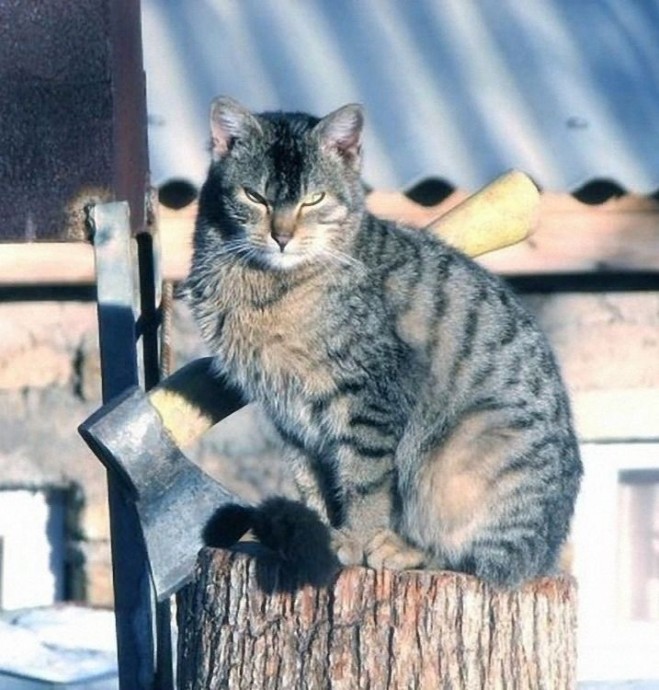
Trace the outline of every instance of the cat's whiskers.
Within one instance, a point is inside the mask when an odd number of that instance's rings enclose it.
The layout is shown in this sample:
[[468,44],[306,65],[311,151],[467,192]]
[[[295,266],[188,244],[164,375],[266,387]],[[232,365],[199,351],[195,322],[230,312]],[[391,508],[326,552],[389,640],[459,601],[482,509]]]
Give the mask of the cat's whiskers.
[[347,266],[355,268],[365,272],[366,268],[363,262],[337,249],[324,248],[322,254],[331,260],[336,264],[343,266]]
[[238,259],[243,260],[250,260],[259,257],[260,254],[268,253],[266,244],[260,244],[246,238],[237,238],[239,239],[228,240],[223,243],[217,251],[216,256],[220,259],[222,263],[230,263],[234,260]]
[[238,239],[225,240],[216,250],[217,254],[221,255],[230,254],[235,252],[249,245],[248,239],[244,238],[236,238]]

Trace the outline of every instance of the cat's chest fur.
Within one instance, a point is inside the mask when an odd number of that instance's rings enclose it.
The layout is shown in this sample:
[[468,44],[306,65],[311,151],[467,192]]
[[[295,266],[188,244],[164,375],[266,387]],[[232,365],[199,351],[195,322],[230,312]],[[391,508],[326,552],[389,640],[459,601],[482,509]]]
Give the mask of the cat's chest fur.
[[243,274],[240,284],[236,284],[227,291],[222,306],[222,324],[215,338],[215,349],[224,369],[251,397],[268,402],[275,393],[290,400],[296,396],[311,397],[322,396],[332,389],[334,382],[326,351],[327,333],[328,313],[332,308],[331,301],[323,298],[322,279],[313,276],[300,279],[299,284],[283,284],[274,277],[261,277],[258,282]]

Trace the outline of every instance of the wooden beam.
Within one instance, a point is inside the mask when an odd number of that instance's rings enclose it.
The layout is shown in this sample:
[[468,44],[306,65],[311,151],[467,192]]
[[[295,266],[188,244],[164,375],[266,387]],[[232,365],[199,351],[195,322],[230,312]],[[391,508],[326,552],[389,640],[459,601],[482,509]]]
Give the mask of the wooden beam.
[[65,284],[70,285],[91,284],[95,282],[93,247],[83,242],[71,243],[51,243],[33,242],[17,244],[0,244],[0,286],[52,285]]
[[[567,195],[542,195],[537,227],[529,239],[522,243],[481,256],[478,260],[491,270],[506,276],[535,274],[643,271],[659,270],[659,202],[641,197],[625,197],[596,206],[588,206]],[[165,274],[175,279],[187,274],[190,258],[191,236],[197,207],[194,203],[179,212],[160,207],[160,216]],[[376,215],[419,227],[427,226],[467,197],[465,193],[457,192],[436,207],[422,207],[398,192],[373,192],[369,197],[369,207]]]
[[481,263],[494,272],[505,276],[526,275],[654,271],[659,270],[659,212],[629,211],[617,213],[584,209],[580,211],[555,211],[546,209],[540,216],[537,229],[526,241],[489,254],[482,257]]
[[[612,199],[598,206],[588,206],[568,195],[542,194],[538,224],[530,239],[517,245],[485,255],[479,259],[489,269],[506,276],[537,274],[652,271],[659,270],[659,203],[651,198],[630,196]],[[0,245],[0,285],[71,284],[93,283],[94,278],[92,249],[85,244],[29,243]],[[164,277],[177,282],[187,275],[191,253],[191,241],[197,207],[193,204],[176,211],[160,206],[159,221]],[[466,193],[458,191],[436,206],[422,207],[398,192],[376,191],[368,196],[369,207],[376,215],[419,227],[430,224],[465,198]]]

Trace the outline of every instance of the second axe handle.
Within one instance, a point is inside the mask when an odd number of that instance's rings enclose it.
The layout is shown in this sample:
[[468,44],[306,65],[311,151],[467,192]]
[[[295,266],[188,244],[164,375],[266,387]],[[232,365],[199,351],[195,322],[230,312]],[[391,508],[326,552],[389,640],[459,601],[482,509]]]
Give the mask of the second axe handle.
[[501,176],[457,205],[428,226],[430,230],[443,240],[470,256],[474,257],[515,244],[527,238],[535,224],[540,198],[540,193],[534,182],[524,173],[517,171],[511,171]]

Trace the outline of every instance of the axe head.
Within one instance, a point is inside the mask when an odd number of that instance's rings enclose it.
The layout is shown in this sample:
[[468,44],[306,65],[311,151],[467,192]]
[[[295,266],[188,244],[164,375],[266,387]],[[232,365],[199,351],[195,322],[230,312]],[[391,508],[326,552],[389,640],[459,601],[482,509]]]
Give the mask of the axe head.
[[[213,528],[217,532],[217,513],[231,504],[245,505],[243,501],[191,462],[176,445],[163,425],[162,419],[143,391],[135,386],[101,408],[79,426],[79,433],[111,474],[119,480],[127,498],[136,508],[157,598],[161,602],[190,580],[199,551],[204,545],[204,532],[209,522],[215,518]],[[228,545],[238,540],[249,528],[247,511],[227,511],[231,518],[222,541]]]

